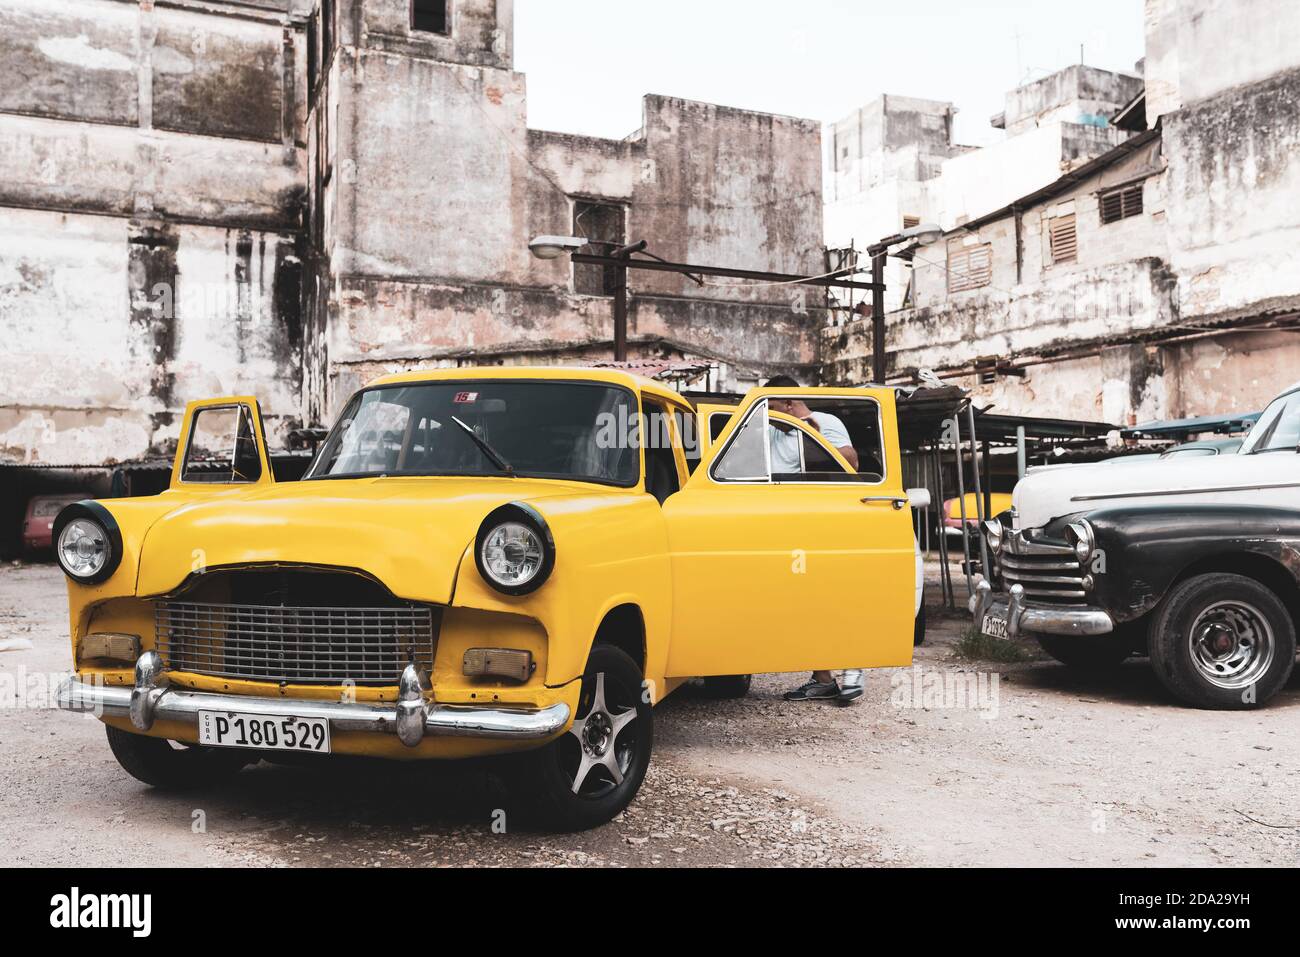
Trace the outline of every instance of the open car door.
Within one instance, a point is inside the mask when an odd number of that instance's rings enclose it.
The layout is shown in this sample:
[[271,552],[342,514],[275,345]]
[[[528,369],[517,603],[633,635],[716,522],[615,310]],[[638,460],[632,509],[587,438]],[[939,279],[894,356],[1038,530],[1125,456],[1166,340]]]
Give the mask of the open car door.
[[[893,390],[885,389],[821,389],[756,389],[746,397],[682,490],[664,503],[673,572],[673,636],[668,655],[668,675],[674,677],[907,665],[911,660],[914,630],[915,556],[911,514],[903,488]],[[850,410],[862,472],[855,472],[815,428],[770,410],[770,401],[789,400]],[[779,443],[794,449],[793,428],[800,450],[774,466],[773,450]]]
[[258,400],[252,396],[201,399],[187,405],[172,471],[170,488],[191,491],[272,483],[273,479]]

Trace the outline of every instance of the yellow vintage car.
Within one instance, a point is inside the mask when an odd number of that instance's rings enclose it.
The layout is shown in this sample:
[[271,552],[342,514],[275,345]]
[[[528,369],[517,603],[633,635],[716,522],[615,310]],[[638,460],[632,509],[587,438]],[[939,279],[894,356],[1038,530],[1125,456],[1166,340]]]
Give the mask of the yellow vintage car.
[[[901,477],[894,395],[889,389],[755,389],[745,397],[718,436],[689,463],[682,441],[696,427],[693,404],[661,384],[616,369],[482,368],[385,376],[353,395],[301,481],[274,481],[257,403],[253,397],[210,398],[187,407],[169,489],[155,496],[79,502],[61,511],[54,530],[58,560],[67,575],[74,674],[59,692],[60,707],[101,716],[114,754],[128,774],[159,787],[200,786],[264,758],[283,759],[289,752],[422,760],[503,754],[541,818],[555,828],[587,828],[611,819],[636,795],[652,753],[654,706],[686,680],[703,676],[724,692],[750,673],[908,665],[911,661],[915,578],[913,532]],[[772,396],[847,408],[873,448],[859,449],[865,471],[855,473],[813,428],[768,410]],[[797,471],[772,473],[771,429],[803,432]]]

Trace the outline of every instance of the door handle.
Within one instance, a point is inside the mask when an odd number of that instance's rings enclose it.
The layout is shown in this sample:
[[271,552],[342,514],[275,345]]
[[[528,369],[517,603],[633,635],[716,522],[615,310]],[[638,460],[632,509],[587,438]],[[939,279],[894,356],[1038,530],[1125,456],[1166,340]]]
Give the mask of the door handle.
[[867,496],[859,500],[864,504],[869,504],[877,502],[890,502],[895,510],[901,510],[907,505],[908,501],[905,497],[893,496]]

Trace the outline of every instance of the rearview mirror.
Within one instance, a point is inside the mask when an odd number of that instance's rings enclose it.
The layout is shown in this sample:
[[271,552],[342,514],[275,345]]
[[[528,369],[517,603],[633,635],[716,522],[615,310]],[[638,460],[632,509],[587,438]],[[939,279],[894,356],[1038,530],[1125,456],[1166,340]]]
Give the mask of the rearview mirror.
[[930,491],[925,488],[906,489],[906,495],[912,509],[921,509],[928,508],[932,501]]

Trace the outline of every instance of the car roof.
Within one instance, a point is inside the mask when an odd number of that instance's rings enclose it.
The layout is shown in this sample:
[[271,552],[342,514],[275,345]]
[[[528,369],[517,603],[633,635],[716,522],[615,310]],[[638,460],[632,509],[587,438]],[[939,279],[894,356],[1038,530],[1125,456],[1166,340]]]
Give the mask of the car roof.
[[411,383],[480,380],[507,380],[592,381],[624,386],[633,390],[651,394],[688,406],[689,401],[661,382],[625,370],[572,366],[486,366],[422,370],[387,375],[368,382],[365,388]]

